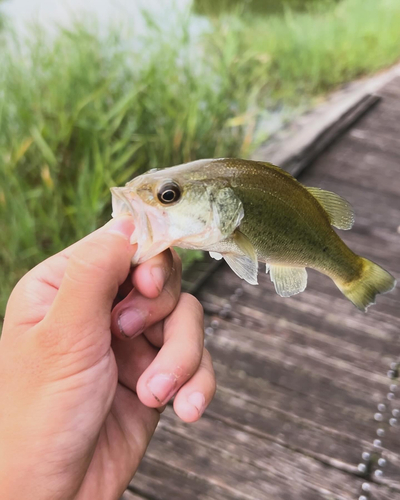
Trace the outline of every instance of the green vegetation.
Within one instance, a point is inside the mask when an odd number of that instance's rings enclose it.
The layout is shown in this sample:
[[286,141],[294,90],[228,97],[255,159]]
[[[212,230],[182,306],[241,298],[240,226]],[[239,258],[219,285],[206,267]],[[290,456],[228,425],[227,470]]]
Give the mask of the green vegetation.
[[396,0],[343,0],[327,8],[295,13],[286,9],[284,15],[253,19],[250,13],[239,16],[234,13],[211,21],[209,29],[200,36],[193,36],[189,20],[167,30],[161,29],[150,22],[146,37],[133,38],[120,27],[107,29],[107,34],[86,23],[76,23],[69,29],[60,29],[56,35],[48,36],[38,28],[31,32],[26,42],[19,41],[9,32],[0,52],[0,246],[0,316],[10,291],[18,278],[35,264],[96,228],[110,216],[109,186],[122,184],[136,174],[150,168],[170,165],[203,157],[246,156],[263,135],[257,127],[260,117],[265,119],[266,111],[281,103],[295,106],[358,76],[375,71],[399,59],[398,28],[400,21],[400,3]]
[[286,11],[283,17],[274,16],[269,18],[267,23],[258,17],[257,21],[247,31],[246,44],[260,56],[265,63],[269,91],[277,98],[288,98],[296,100],[301,96],[311,96],[324,93],[341,84],[391,65],[399,59],[400,55],[399,29],[397,24],[400,20],[400,1],[394,0],[342,0],[326,10],[326,2],[321,9],[316,6],[307,12],[294,13],[290,10]]
[[[5,17],[1,10],[0,9],[0,31],[2,31],[4,29],[5,23]],[[4,1],[5,0],[0,0],[0,8],[1,9],[1,5]]]
[[289,9],[295,11],[303,11],[307,10],[311,7],[316,7],[321,8],[332,6],[332,3],[341,0],[253,0],[193,0],[193,6],[194,12],[198,14],[210,16],[221,16],[222,14],[240,11],[241,13],[248,14],[264,15],[281,13]]
[[123,184],[135,174],[154,167],[167,166],[197,158],[239,154],[247,125],[229,126],[229,119],[245,112],[255,90],[257,62],[249,57],[240,57],[242,49],[232,34],[225,35],[224,50],[211,56],[201,52],[193,57],[195,46],[185,29],[171,37],[152,28],[136,50],[124,48],[124,38],[120,29],[111,29],[104,39],[93,29],[76,24],[71,30],[61,30],[53,43],[38,30],[30,36],[30,43],[19,47],[12,41],[0,57],[0,66],[5,69],[0,75],[0,217],[2,224],[0,234],[0,253],[1,311],[11,287],[19,277],[35,264],[91,231],[110,217],[110,186]]

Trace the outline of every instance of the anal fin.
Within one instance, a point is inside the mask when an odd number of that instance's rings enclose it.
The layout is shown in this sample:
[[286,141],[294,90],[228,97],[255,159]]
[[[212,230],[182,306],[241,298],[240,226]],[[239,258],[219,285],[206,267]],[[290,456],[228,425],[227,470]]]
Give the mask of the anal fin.
[[281,266],[277,265],[270,265],[270,274],[271,280],[274,284],[276,293],[282,297],[289,297],[304,291],[307,285],[307,272],[305,268]]

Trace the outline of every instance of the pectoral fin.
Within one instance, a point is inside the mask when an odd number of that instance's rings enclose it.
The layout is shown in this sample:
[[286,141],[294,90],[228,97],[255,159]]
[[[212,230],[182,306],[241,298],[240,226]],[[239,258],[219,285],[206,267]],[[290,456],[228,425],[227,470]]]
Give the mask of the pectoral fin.
[[233,271],[242,279],[246,280],[249,284],[256,285],[258,284],[257,278],[258,270],[258,263],[253,261],[247,256],[228,253],[223,255],[224,259]]
[[209,253],[210,257],[211,257],[216,260],[220,260],[224,257],[220,254],[221,253],[215,252],[210,251]]
[[235,273],[241,278],[254,285],[258,284],[257,276],[258,274],[258,262],[256,252],[250,240],[242,233],[238,230],[236,230],[230,239],[230,243],[229,245],[233,251],[229,252],[223,254],[224,259]]
[[307,187],[306,189],[314,196],[327,213],[331,224],[335,227],[339,229],[347,230],[351,229],[354,223],[354,212],[350,204],[344,199],[338,195],[332,192],[313,187]]
[[241,252],[246,256],[253,262],[257,265],[255,266],[258,267],[258,262],[256,253],[255,249],[253,245],[247,237],[240,230],[236,230],[232,236],[235,243]]
[[224,240],[207,248],[211,257],[218,259],[221,255],[234,272],[241,278],[252,284],[258,284],[257,278],[258,270],[258,263],[256,251],[250,241],[243,233],[236,229],[233,234]]
[[270,277],[275,286],[276,293],[283,297],[289,297],[305,290],[307,283],[307,272],[305,268],[299,268],[282,266],[270,265]]

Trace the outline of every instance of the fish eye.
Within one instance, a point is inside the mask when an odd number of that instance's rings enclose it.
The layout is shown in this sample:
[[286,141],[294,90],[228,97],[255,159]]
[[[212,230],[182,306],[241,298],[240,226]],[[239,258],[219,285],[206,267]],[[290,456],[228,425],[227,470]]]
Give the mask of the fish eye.
[[171,204],[179,200],[181,193],[180,187],[176,183],[172,182],[169,182],[160,187],[157,194],[159,201],[164,204]]

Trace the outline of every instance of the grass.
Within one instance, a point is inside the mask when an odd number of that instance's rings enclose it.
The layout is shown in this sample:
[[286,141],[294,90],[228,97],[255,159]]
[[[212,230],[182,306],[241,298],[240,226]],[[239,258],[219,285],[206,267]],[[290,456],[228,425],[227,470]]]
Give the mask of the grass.
[[[93,230],[110,217],[110,186],[121,185],[138,173],[154,167],[166,166],[199,158],[239,154],[247,125],[229,126],[228,120],[246,111],[255,82],[250,76],[256,66],[255,61],[240,57],[241,46],[231,35],[225,36],[225,50],[210,57],[198,51],[185,28],[174,35],[173,41],[153,27],[147,39],[141,41],[147,50],[123,48],[125,38],[120,29],[110,29],[104,38],[94,29],[76,23],[71,30],[61,30],[53,43],[37,29],[30,37],[31,43],[20,46],[12,40],[1,54],[0,97],[0,212],[0,276],[1,288],[0,311],[4,310],[6,299],[15,281],[32,266]],[[224,67],[222,76],[217,70]]]
[[396,0],[344,0],[332,4],[332,8],[326,10],[326,3],[307,12],[286,11],[283,17],[271,17],[267,25],[259,18],[247,31],[246,44],[265,61],[268,91],[277,98],[296,101],[301,96],[319,95],[356,78],[375,72],[396,62],[400,56],[400,43],[398,33],[398,24],[400,20],[400,2]]
[[87,23],[76,22],[70,29],[59,29],[56,35],[47,35],[37,27],[25,42],[8,33],[0,41],[0,241],[0,317],[4,310],[7,298],[17,279],[37,263],[93,230],[110,217],[110,186],[122,184],[133,176],[150,168],[171,165],[203,157],[246,156],[264,134],[256,128],[260,118],[265,119],[267,108],[286,103],[295,106],[358,76],[370,73],[395,62],[400,57],[400,47],[397,36],[400,19],[400,3],[396,0],[344,0],[328,9],[313,9],[306,12],[285,11],[285,15],[254,19],[245,12],[241,15],[233,13],[211,22],[209,31],[194,37],[187,20],[170,30],[162,30],[150,21],[146,36],[139,39],[120,26],[107,28],[106,33]]

